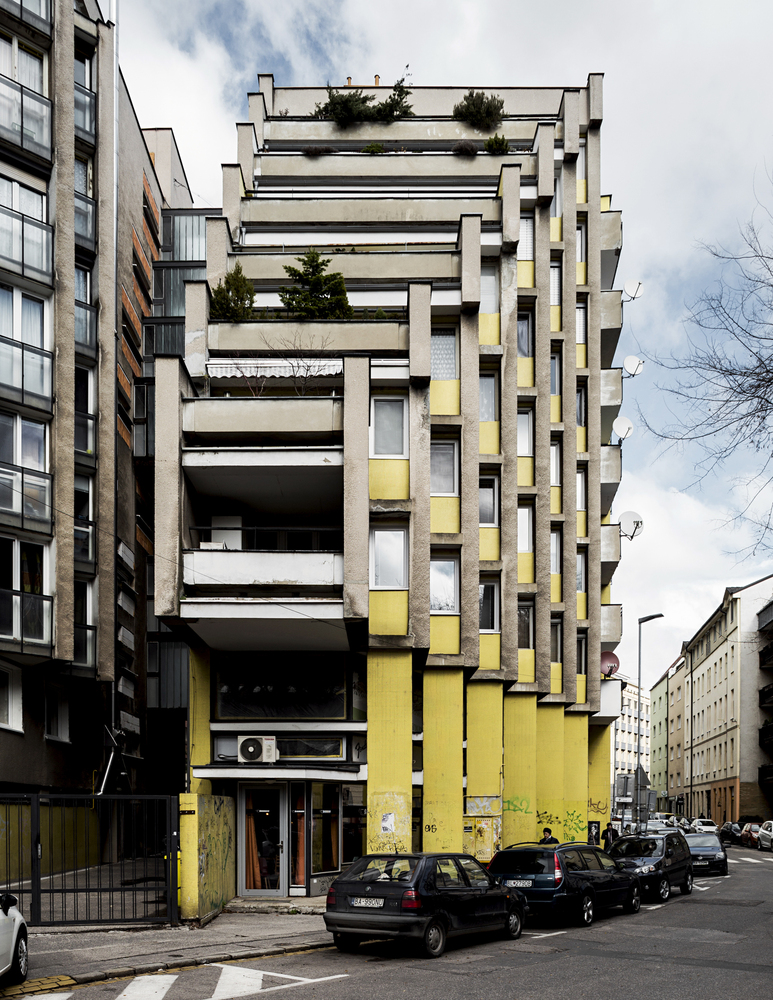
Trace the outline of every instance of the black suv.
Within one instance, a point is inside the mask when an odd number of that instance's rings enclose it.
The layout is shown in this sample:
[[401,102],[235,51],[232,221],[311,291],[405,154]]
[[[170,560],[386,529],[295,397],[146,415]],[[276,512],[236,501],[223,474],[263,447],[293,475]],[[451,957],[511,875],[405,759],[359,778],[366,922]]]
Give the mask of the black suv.
[[527,843],[513,845],[497,853],[487,867],[489,872],[509,887],[518,889],[526,898],[531,913],[576,918],[582,926],[591,926],[595,909],[622,904],[626,912],[638,913],[641,903],[641,889],[638,876],[622,867],[604,851],[592,845],[571,842],[553,846]]
[[642,891],[658,898],[663,902],[668,900],[673,886],[679,885],[682,894],[688,895],[692,892],[693,878],[693,866],[689,846],[681,830],[677,829],[667,834],[641,834],[622,837],[615,841],[609,850],[610,855],[621,865],[638,876],[641,882]]

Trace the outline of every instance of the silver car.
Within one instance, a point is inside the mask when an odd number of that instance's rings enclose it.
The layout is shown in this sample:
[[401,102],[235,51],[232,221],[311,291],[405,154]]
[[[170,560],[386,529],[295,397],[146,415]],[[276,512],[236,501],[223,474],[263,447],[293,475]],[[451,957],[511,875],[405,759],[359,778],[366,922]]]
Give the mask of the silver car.
[[766,850],[773,851],[773,821],[768,820],[760,826],[758,835],[757,846],[760,851]]
[[0,976],[6,977],[6,982],[22,983],[26,979],[28,970],[27,924],[18,907],[18,898],[10,893],[5,893],[0,896]]

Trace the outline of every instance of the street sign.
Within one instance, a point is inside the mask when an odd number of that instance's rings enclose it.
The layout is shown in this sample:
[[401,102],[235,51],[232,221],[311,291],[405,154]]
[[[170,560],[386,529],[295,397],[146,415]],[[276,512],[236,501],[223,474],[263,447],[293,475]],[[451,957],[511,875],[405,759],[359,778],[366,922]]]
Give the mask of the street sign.
[[639,765],[636,772],[637,777],[637,781],[639,788],[648,788],[650,784],[648,777],[643,767]]
[[633,800],[633,796],[617,796],[617,803],[631,803]]

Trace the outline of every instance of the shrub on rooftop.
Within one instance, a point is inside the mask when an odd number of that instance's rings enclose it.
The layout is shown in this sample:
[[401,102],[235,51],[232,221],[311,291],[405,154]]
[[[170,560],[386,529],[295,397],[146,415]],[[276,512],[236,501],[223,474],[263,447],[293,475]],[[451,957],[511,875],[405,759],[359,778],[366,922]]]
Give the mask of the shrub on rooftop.
[[509,143],[505,136],[496,133],[484,141],[484,149],[487,153],[494,154],[507,154],[510,149]]
[[487,95],[482,91],[475,91],[471,89],[459,103],[453,107],[453,116],[455,120],[463,121],[473,127],[486,131],[498,128],[501,123],[504,106],[504,101],[500,96]]
[[412,92],[405,86],[405,76],[395,82],[390,95],[382,102],[375,103],[375,95],[364,94],[360,88],[348,88],[342,92],[327,85],[328,100],[323,104],[317,104],[312,116],[321,119],[332,119],[342,130],[353,124],[367,122],[381,122],[390,123],[413,115],[412,107],[407,99]]

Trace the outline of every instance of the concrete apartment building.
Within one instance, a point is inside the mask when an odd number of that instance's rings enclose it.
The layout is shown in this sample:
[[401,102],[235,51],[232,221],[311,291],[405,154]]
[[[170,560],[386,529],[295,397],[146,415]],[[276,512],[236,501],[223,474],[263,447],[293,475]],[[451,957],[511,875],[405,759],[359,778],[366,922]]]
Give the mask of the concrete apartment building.
[[[622,694],[622,709],[620,717],[615,721],[612,739],[611,763],[612,787],[618,774],[634,774],[637,766],[637,747],[640,741],[640,762],[646,773],[650,775],[650,745],[651,735],[650,712],[650,693],[642,689],[639,709],[639,687],[623,675],[617,674],[618,678],[625,683]],[[637,722],[637,710],[640,711],[640,721]]]
[[[465,157],[451,152],[458,140],[485,138],[451,117],[466,88],[414,88],[412,118],[342,128],[312,116],[325,88],[277,88],[265,74],[249,100],[249,122],[237,124],[237,160],[223,166],[223,216],[207,218],[204,274],[185,280],[184,349],[154,349],[154,613],[160,627],[190,647],[187,788],[181,831],[184,844],[221,823],[235,823],[237,892],[300,895],[322,893],[341,867],[368,849],[471,850],[485,860],[499,844],[533,839],[546,823],[558,838],[586,839],[589,822],[609,819],[610,725],[620,710],[620,681],[600,679],[599,654],[620,642],[621,607],[612,603],[610,582],[620,556],[619,528],[609,520],[620,477],[620,447],[611,443],[611,424],[621,405],[621,373],[612,364],[621,324],[621,293],[612,289],[621,243],[621,218],[599,188],[602,76],[579,88],[501,88],[509,154]],[[312,245],[344,275],[354,320],[300,323],[283,313],[277,290],[289,282],[283,267]],[[254,319],[236,324],[210,319],[210,294],[237,262],[256,288]],[[381,156],[360,152],[371,141],[395,150]],[[207,908],[184,894],[183,914]],[[365,87],[380,100],[391,90]]]
[[670,680],[674,675],[682,659],[681,655],[666,671],[650,690],[651,715],[650,738],[650,774],[651,788],[657,792],[657,807],[659,811],[669,811],[668,792],[669,726],[668,703]]

